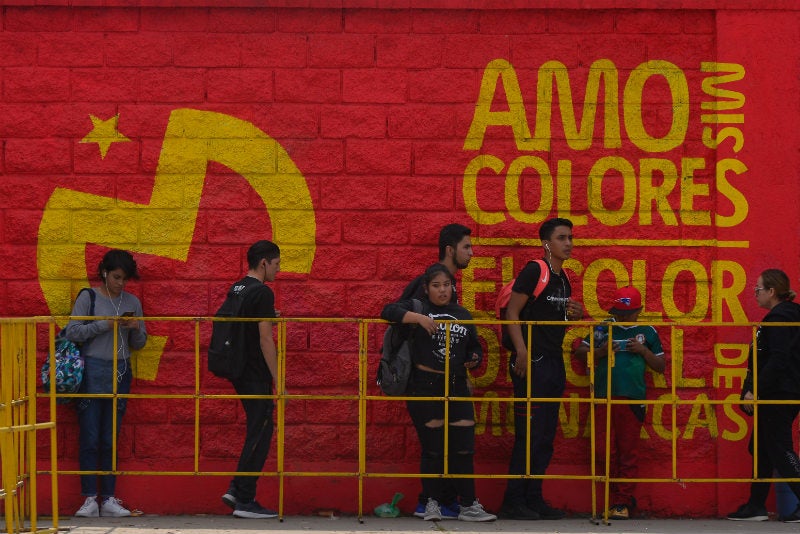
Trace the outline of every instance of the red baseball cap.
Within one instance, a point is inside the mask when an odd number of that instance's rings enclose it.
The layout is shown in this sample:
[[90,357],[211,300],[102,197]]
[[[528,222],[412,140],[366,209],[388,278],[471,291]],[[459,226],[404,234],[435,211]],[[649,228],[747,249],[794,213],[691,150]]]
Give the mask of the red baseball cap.
[[610,312],[623,315],[635,312],[642,309],[641,298],[640,292],[635,288],[631,286],[628,286],[617,289],[613,296],[612,305]]

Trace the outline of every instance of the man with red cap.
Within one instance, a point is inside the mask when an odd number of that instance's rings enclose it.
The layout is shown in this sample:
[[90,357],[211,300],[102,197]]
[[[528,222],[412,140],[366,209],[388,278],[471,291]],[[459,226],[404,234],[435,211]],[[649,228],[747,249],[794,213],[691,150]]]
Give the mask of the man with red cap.
[[[647,366],[659,373],[663,373],[665,366],[665,356],[659,336],[653,326],[603,324],[596,327],[592,335],[587,336],[575,351],[576,358],[586,364],[591,345],[594,344],[594,356],[595,374],[594,389],[596,398],[608,398],[608,375],[609,371],[608,342],[610,336],[614,353],[614,364],[611,370],[611,399],[646,399],[645,372]],[[638,478],[639,439],[641,429],[645,418],[646,406],[642,404],[614,404],[611,408],[612,447],[610,477],[631,479]],[[636,323],[642,309],[641,296],[638,290],[630,285],[617,290],[613,297],[610,322]],[[611,507],[608,514],[610,519],[628,519],[636,504],[634,495],[635,483],[631,482],[611,483]],[[605,434],[607,415],[605,404],[597,404],[595,408],[596,452],[599,459],[598,466],[602,469],[604,465],[606,439]]]

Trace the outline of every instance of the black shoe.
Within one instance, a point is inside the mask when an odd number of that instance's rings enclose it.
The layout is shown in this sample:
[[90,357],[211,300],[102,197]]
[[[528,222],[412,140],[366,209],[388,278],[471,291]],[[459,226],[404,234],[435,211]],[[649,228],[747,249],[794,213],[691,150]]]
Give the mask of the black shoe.
[[799,504],[797,508],[790,515],[786,516],[781,516],[779,519],[780,521],[788,523],[800,523],[800,505]]
[[765,507],[752,505],[748,502],[737,509],[738,510],[727,515],[727,519],[738,521],[767,521],[769,518]]
[[514,505],[512,504],[503,504],[500,514],[502,518],[517,520],[538,520],[541,518],[539,513],[523,504]]
[[541,519],[548,520],[557,520],[562,519],[566,516],[565,511],[551,507],[548,503],[543,500],[529,507],[531,509],[538,513]]
[[241,518],[255,519],[272,518],[278,517],[278,513],[263,507],[255,500],[253,502],[247,503],[238,502],[233,513],[233,516]]

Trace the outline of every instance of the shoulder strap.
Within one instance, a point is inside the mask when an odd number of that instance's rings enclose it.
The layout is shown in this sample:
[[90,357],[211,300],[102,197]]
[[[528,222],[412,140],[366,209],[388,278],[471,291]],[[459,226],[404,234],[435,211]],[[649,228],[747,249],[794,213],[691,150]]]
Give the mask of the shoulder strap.
[[423,309],[423,303],[419,300],[415,298],[416,299],[412,299],[413,311],[413,312],[418,313],[422,313]]
[[549,267],[544,260],[538,259],[534,261],[539,265],[540,269],[540,275],[532,295],[532,298],[535,299],[541,294],[549,283],[550,275],[550,271]]
[[76,301],[80,294],[85,291],[88,292],[90,299],[90,306],[88,315],[93,316],[95,313],[95,307],[96,295],[95,291],[91,288],[82,288],[76,296]]

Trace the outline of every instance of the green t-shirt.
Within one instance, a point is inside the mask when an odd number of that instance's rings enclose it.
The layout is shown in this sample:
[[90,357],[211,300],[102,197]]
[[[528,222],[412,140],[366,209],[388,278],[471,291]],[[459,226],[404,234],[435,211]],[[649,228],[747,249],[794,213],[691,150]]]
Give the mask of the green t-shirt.
[[[615,364],[612,370],[612,396],[626,397],[633,399],[644,399],[646,394],[644,374],[647,366],[645,359],[641,355],[623,350],[615,352]],[[633,326],[613,326],[612,331],[613,340],[618,341],[634,338],[645,345],[650,351],[658,357],[664,358],[664,351],[658,334],[652,326],[643,325]],[[608,358],[598,359],[596,354],[595,359],[597,363],[595,370],[595,397],[607,397]],[[583,340],[584,346],[590,346],[592,338],[596,339],[597,346],[602,344],[604,340],[603,334],[598,330]],[[603,325],[606,329],[604,337],[608,337],[607,326]]]

